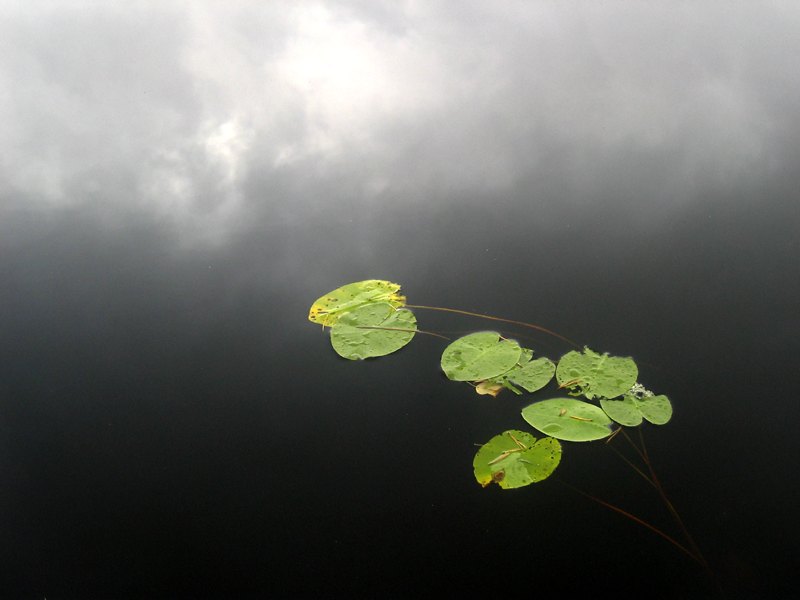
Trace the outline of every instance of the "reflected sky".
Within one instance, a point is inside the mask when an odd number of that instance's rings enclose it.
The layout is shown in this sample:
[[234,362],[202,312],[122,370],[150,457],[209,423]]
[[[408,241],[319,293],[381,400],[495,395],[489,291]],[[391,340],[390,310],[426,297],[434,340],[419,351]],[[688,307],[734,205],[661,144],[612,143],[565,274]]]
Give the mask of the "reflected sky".
[[[355,589],[385,584],[373,557],[404,587],[414,571],[438,586],[441,572],[494,589],[472,566],[474,548],[484,543],[497,571],[528,565],[528,541],[515,535],[527,496],[487,496],[469,477],[474,444],[517,422],[518,405],[487,404],[445,381],[437,366],[441,350],[431,337],[385,361],[344,365],[305,315],[314,298],[347,282],[370,278],[397,280],[414,304],[443,305],[534,322],[603,351],[636,356],[647,387],[671,395],[675,423],[652,434],[650,447],[708,552],[737,586],[788,585],[794,555],[770,537],[791,520],[798,483],[779,470],[797,451],[797,402],[787,393],[797,341],[800,126],[800,7],[791,2],[457,2],[406,1],[234,2],[0,2],[0,473],[6,482],[0,503],[11,589],[51,589],[93,573],[106,592],[146,571],[143,589],[173,581],[173,568],[192,578],[223,551],[231,567],[218,575],[227,584],[245,571],[259,573],[258,584],[288,590],[338,581]],[[692,589],[692,575],[659,540],[593,522],[596,513],[575,512],[540,524],[554,549],[541,568],[558,574],[561,558],[578,552],[593,581],[628,571],[615,557],[635,544],[654,567],[629,585]],[[564,471],[628,502],[623,484],[572,449]],[[481,325],[418,314],[422,328],[465,332]],[[574,506],[575,496],[555,486],[536,497],[557,507]],[[541,337],[531,345],[555,359],[563,348]],[[431,568],[445,545],[458,559]],[[653,509],[645,495],[631,509]],[[513,556],[501,531],[518,541]],[[397,519],[408,525],[396,544]]]
[[10,213],[88,206],[108,222],[140,211],[174,228],[183,241],[220,243],[255,224],[289,227],[308,219],[331,220],[344,211],[386,211],[397,205],[457,210],[521,195],[537,206],[537,223],[549,223],[583,207],[618,201],[639,215],[637,225],[660,223],[660,217],[694,202],[708,188],[735,188],[745,181],[785,176],[798,157],[795,145],[800,78],[790,59],[799,53],[800,10],[792,3],[696,4],[604,2],[593,7],[582,3],[460,2],[458,12],[445,2],[367,2],[328,3],[184,2],[115,5],[86,2],[4,4],[0,26],[0,63],[3,160],[0,166],[0,191],[6,224]]

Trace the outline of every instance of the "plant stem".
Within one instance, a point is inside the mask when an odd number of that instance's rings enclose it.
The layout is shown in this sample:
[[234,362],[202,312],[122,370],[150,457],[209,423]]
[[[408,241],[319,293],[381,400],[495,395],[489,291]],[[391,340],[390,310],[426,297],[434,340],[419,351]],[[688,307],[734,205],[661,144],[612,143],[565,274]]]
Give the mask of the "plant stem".
[[716,579],[708,563],[673,504],[669,499],[655,471],[645,443],[641,427],[638,427],[638,433],[640,445],[638,447],[623,428],[621,432],[629,444],[639,456],[650,473],[649,477],[643,473],[617,450],[611,446],[617,455],[655,488],[667,509],[680,530],[688,546],[691,550],[690,554],[697,563],[701,565],[714,580]]
[[656,488],[656,484],[640,469],[635,465],[626,457],[618,450],[614,446],[609,445],[608,447],[617,454],[619,458],[627,464],[649,484],[655,488]]
[[641,428],[639,428],[639,438],[642,451],[642,455],[650,473],[652,481],[670,513],[682,532],[684,537],[699,563],[707,570],[710,570],[709,566],[698,546],[689,532],[682,519],[672,503],[667,496],[656,474],[648,455]]
[[409,308],[432,310],[452,313],[502,322],[518,325],[536,330],[558,338],[568,343],[576,348],[580,347],[577,343],[572,340],[552,331],[538,325],[515,320],[508,319],[467,311],[458,309],[421,305],[406,304],[405,306]]
[[580,490],[571,485],[559,480],[564,485],[570,488],[574,491],[598,503],[603,506],[612,510],[649,529],[669,542],[681,551],[694,560],[702,565],[704,564],[693,553],[678,542],[676,540],[654,526],[630,513],[616,506]]

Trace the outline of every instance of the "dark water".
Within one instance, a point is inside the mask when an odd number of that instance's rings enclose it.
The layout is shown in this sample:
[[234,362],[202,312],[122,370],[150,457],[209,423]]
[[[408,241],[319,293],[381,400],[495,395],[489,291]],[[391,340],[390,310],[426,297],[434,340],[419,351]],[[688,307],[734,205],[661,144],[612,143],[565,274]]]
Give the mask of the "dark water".
[[[63,188],[69,202],[47,203],[7,173],[0,203],[0,595],[11,598],[292,597],[381,598],[476,593],[484,597],[582,593],[663,598],[789,598],[797,571],[798,405],[794,391],[800,291],[796,95],[771,95],[765,77],[792,84],[789,68],[764,73],[745,60],[744,81],[763,96],[768,117],[780,125],[761,140],[768,148],[741,166],[720,158],[729,147],[723,136],[710,145],[721,155],[698,158],[713,113],[699,115],[700,130],[681,121],[678,107],[666,111],[683,125],[661,144],[559,137],[565,122],[537,131],[494,109],[491,96],[465,116],[448,105],[436,127],[427,118],[382,124],[377,138],[397,144],[392,163],[373,160],[365,149],[347,145],[345,159],[277,166],[259,154],[270,146],[259,140],[241,162],[237,217],[209,237],[210,198],[225,191],[213,170],[197,188],[193,215],[173,218],[143,202],[133,180],[153,165],[105,164],[103,149],[68,139],[61,145],[97,159],[96,170],[79,172]],[[658,495],[603,443],[567,444],[554,478],[520,490],[481,489],[471,474],[475,445],[508,428],[528,429],[518,412],[531,401],[556,395],[482,397],[444,377],[438,365],[445,341],[421,335],[397,355],[363,362],[347,362],[333,353],[326,334],[305,319],[312,300],[340,285],[368,277],[400,282],[411,303],[454,307],[537,323],[601,351],[635,357],[645,386],[670,396],[676,413],[668,426],[644,426],[644,439],[660,480],[711,567],[711,575],[661,537],[578,494],[571,485],[632,512],[684,542]],[[420,327],[452,335],[494,327],[555,360],[571,348],[557,339],[525,329],[419,310]],[[509,148],[511,180],[479,170],[502,151]],[[388,171],[389,184],[366,192],[364,182]],[[753,64],[780,54],[780,37]],[[460,131],[464,122],[480,127],[480,140]],[[710,49],[695,60],[716,65]],[[525,87],[523,97],[533,102],[539,93]]]
[[[360,251],[374,233],[355,225],[328,229],[320,219],[287,231],[252,233],[216,251],[180,252],[153,225],[142,221],[122,231],[103,231],[85,215],[62,215],[45,225],[19,222],[2,247],[3,517],[3,587],[13,595],[98,596],[271,592],[277,595],[414,595],[428,589],[444,592],[605,589],[670,597],[701,596],[709,585],[702,570],[665,541],[553,480],[514,492],[479,488],[470,472],[475,445],[508,428],[527,428],[518,413],[531,399],[479,397],[439,373],[440,340],[421,336],[399,354],[354,364],[336,357],[321,329],[304,320],[311,300],[341,283],[373,276],[402,281],[412,302],[442,304],[538,322],[597,348],[639,359],[641,382],[672,397],[676,415],[667,426],[644,428],[649,451],[668,492],[730,596],[787,592],[797,557],[791,552],[797,485],[790,466],[797,448],[789,350],[796,339],[792,245],[796,231],[788,200],[777,197],[767,211],[710,207],[643,236],[621,227],[558,227],[535,236],[524,227],[527,208],[519,202],[508,219],[479,208],[455,218],[419,210],[416,217],[384,228],[385,236],[364,259]],[[656,494],[601,444],[567,444],[557,478],[626,508],[678,536]],[[423,328],[460,332],[486,327],[486,323],[417,311]],[[570,348],[555,338],[516,329],[517,338],[555,359]],[[306,241],[328,258],[297,259],[291,271],[272,257]]]

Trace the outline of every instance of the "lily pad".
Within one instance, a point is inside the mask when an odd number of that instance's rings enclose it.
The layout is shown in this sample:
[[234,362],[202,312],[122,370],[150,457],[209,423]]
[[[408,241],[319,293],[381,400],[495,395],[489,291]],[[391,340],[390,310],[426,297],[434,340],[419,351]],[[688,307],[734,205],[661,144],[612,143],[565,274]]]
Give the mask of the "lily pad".
[[545,479],[556,469],[560,461],[562,452],[560,443],[555,439],[547,437],[538,440],[529,433],[516,430],[510,430],[494,437],[479,449],[474,458],[473,465],[476,480],[484,487],[494,482],[504,489],[520,488]]
[[488,392],[482,390],[490,389],[495,397],[503,388],[507,389],[520,396],[523,392],[514,385],[516,384],[531,393],[544,387],[552,378],[555,371],[555,363],[543,357],[531,361],[534,352],[523,347],[520,358],[515,366],[505,373],[480,383],[476,390],[479,394]]
[[513,367],[518,361],[522,350],[517,342],[502,338],[499,333],[490,331],[476,333],[465,336],[453,342],[445,348],[441,358],[441,367],[449,379],[457,381],[482,381],[504,373]]
[[620,399],[602,399],[599,401],[602,409],[612,420],[624,426],[633,427],[640,425],[642,421],[642,414],[633,396],[627,394]]
[[658,425],[666,424],[672,418],[672,407],[667,395],[655,395],[653,396],[647,396],[641,399],[637,399],[641,412],[644,418],[653,424]]
[[602,398],[614,398],[623,394],[635,384],[638,374],[638,369],[632,358],[611,356],[606,353],[600,354],[585,347],[583,352],[572,351],[561,357],[556,370],[556,377],[560,386],[569,390],[571,395],[584,395],[587,399]]
[[542,388],[552,379],[556,369],[556,365],[549,359],[545,357],[541,357],[531,361],[517,369],[513,369],[507,376],[512,382],[522,387],[529,392],[534,392]]
[[336,352],[343,357],[352,360],[356,360],[387,355],[396,351],[408,344],[415,335],[416,319],[411,311],[403,309],[395,309],[390,303],[370,303],[341,314],[331,331],[331,343]]
[[611,434],[610,427],[612,423],[611,419],[597,406],[578,400],[570,398],[555,398],[534,403],[522,409],[522,416],[526,421],[540,432],[558,439],[568,441],[590,441],[604,438]]
[[327,326],[333,326],[344,313],[364,305],[376,303],[388,303],[395,308],[399,308],[405,305],[407,299],[398,293],[401,285],[383,280],[366,280],[345,285],[332,291],[317,299],[310,308],[308,317],[310,321]]
[[672,407],[667,395],[655,395],[637,383],[620,399],[600,399],[600,405],[609,417],[618,423],[625,426],[637,426],[641,423],[643,418],[656,425],[663,425],[671,419],[672,413]]
[[479,394],[490,394],[495,397],[504,389],[508,389],[517,395],[521,395],[522,391],[513,385],[507,376],[530,361],[533,355],[533,351],[525,348],[521,348],[520,356],[516,364],[508,371],[500,375],[478,383],[475,391]]

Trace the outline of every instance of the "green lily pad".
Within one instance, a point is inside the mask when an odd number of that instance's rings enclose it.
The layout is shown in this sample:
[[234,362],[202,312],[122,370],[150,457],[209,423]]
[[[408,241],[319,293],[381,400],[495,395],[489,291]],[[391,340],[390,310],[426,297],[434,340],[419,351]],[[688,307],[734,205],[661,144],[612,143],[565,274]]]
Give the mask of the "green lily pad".
[[602,398],[614,398],[627,392],[636,382],[638,374],[638,369],[632,358],[611,356],[607,353],[601,354],[595,352],[587,347],[583,352],[572,351],[561,357],[556,370],[556,377],[560,386],[569,390],[571,395],[584,395],[587,399]]
[[541,357],[531,361],[517,369],[513,369],[507,376],[512,382],[522,387],[527,391],[532,393],[544,387],[552,379],[556,369],[556,365],[549,359],[545,357]]
[[666,424],[672,416],[672,406],[667,396],[663,395],[656,396],[642,385],[637,383],[620,399],[600,399],[600,405],[609,417],[618,423],[625,426],[637,426],[641,423],[643,418],[652,423],[658,425]]
[[515,365],[508,371],[498,376],[487,379],[478,383],[475,390],[480,394],[489,394],[496,397],[503,389],[507,389],[518,395],[522,395],[522,391],[513,385],[507,376],[530,361],[533,355],[533,351],[526,348],[521,348],[520,357]]
[[398,310],[388,303],[370,303],[341,314],[331,330],[331,342],[335,351],[344,358],[356,360],[387,355],[398,350],[408,344],[415,335],[416,319],[411,311],[403,309]]
[[512,489],[526,486],[532,483],[541,481],[549,477],[559,464],[562,452],[560,443],[552,438],[537,439],[529,433],[516,430],[510,430],[494,437],[479,449],[474,458],[473,465],[476,480],[484,487],[494,482],[504,489]]
[[602,399],[599,401],[602,409],[612,420],[624,426],[633,427],[640,425],[642,421],[642,414],[633,396],[627,394],[620,399]]
[[399,308],[405,305],[407,299],[398,293],[401,285],[383,280],[366,280],[345,285],[332,291],[317,299],[310,308],[308,317],[310,321],[327,326],[333,326],[344,313],[364,305],[376,303],[388,303],[395,308]]
[[522,409],[522,416],[526,421],[540,432],[558,439],[568,441],[590,441],[604,438],[611,434],[610,427],[612,423],[611,419],[597,406],[578,400],[570,398],[555,398],[534,403]]
[[643,417],[651,423],[657,425],[662,425],[667,423],[672,417],[672,407],[667,395],[655,395],[645,397],[637,400]]
[[552,378],[555,372],[555,364],[548,359],[543,357],[531,361],[533,351],[522,347],[522,352],[517,364],[508,371],[500,375],[480,383],[482,387],[478,389],[478,393],[488,393],[481,389],[494,389],[493,395],[497,395],[501,389],[506,388],[518,395],[522,394],[515,384],[530,392],[534,392],[544,387]]
[[521,352],[519,344],[515,341],[502,338],[499,333],[490,331],[471,334],[458,339],[446,347],[441,358],[441,367],[449,379],[457,381],[482,381],[504,373],[509,370],[518,362]]

